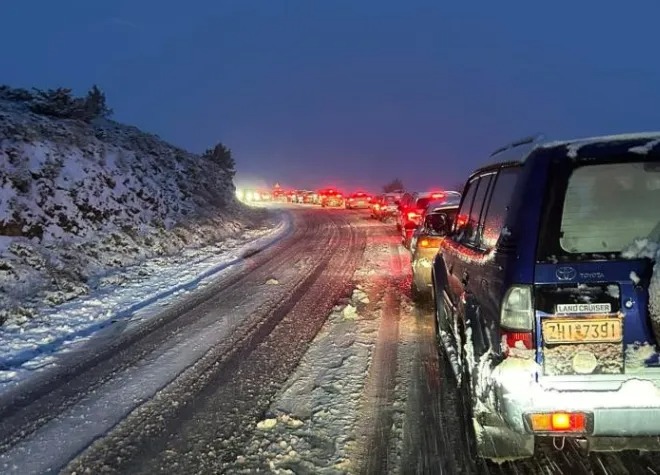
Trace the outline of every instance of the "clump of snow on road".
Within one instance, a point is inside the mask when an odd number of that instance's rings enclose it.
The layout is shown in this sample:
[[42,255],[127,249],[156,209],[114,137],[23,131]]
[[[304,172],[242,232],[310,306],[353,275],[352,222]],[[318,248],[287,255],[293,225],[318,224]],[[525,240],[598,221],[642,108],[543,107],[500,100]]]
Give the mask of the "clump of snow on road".
[[363,388],[378,325],[378,320],[361,317],[359,310],[369,298],[361,289],[356,289],[349,303],[344,306],[337,306],[316,338],[297,369],[272,404],[268,416],[257,424],[257,431],[249,444],[231,467],[232,473],[251,473],[268,470],[274,473],[343,473],[355,471],[350,455],[355,450],[354,427],[359,409],[359,399]]

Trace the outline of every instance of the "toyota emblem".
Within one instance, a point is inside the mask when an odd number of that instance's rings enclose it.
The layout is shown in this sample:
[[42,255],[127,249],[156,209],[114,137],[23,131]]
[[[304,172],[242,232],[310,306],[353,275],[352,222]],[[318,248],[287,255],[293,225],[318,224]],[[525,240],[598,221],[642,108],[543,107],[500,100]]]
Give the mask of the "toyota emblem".
[[577,275],[577,271],[574,268],[570,267],[561,267],[556,270],[556,276],[558,280],[563,281],[567,281],[575,279]]

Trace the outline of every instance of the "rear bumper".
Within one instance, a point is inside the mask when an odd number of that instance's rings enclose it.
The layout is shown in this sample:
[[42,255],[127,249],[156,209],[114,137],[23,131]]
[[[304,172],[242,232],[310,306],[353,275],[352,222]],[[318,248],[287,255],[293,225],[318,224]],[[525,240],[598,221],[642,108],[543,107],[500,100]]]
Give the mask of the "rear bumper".
[[[574,437],[611,437],[622,438],[660,436],[660,377],[656,375],[640,377],[631,377],[609,384],[607,388],[600,382],[588,380],[568,386],[556,383],[547,378],[536,381],[533,361],[509,358],[495,368],[493,381],[499,414],[510,428],[521,434],[530,434],[534,433],[526,421],[526,415],[533,413],[566,411],[583,412],[591,415],[593,422],[588,433],[578,434],[560,434]],[[660,449],[660,441],[656,441],[658,451]]]
[[381,208],[377,213],[379,217],[383,218],[384,217],[395,217],[396,215],[396,209],[393,209]]

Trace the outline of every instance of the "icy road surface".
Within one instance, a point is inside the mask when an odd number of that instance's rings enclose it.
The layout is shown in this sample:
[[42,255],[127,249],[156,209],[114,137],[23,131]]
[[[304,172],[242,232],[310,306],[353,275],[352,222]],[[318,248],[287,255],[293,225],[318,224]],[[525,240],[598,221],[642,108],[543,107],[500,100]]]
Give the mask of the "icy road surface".
[[290,209],[294,230],[269,249],[248,258],[244,266],[221,273],[212,283],[176,301],[129,332],[122,324],[97,339],[91,365],[79,363],[33,387],[19,399],[3,400],[0,406],[0,473],[301,473],[338,474],[342,473],[659,474],[660,457],[632,452],[583,456],[568,444],[561,453],[546,445],[534,459],[500,465],[474,461],[467,450],[463,403],[451,383],[446,362],[438,355],[431,313],[410,303],[410,266],[408,253],[400,246],[393,226],[370,221],[364,212],[299,207]]

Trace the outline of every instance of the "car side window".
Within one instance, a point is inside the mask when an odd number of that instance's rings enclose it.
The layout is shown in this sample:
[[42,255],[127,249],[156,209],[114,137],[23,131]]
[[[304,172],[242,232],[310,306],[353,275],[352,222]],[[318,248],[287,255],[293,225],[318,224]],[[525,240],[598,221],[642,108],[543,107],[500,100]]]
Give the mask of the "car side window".
[[494,174],[490,174],[481,176],[479,181],[479,185],[476,191],[474,199],[468,220],[465,238],[465,243],[471,246],[479,247],[481,243],[482,225],[482,220],[483,212],[485,209],[485,204]]
[[492,249],[497,243],[500,237],[505,220],[510,204],[519,173],[520,168],[503,168],[497,176],[492,195],[485,217],[483,229],[482,244],[486,249]]
[[466,227],[470,213],[475,194],[477,190],[479,178],[475,178],[467,183],[465,189],[465,193],[457,215],[452,233],[452,238],[459,242],[463,242],[466,231]]

